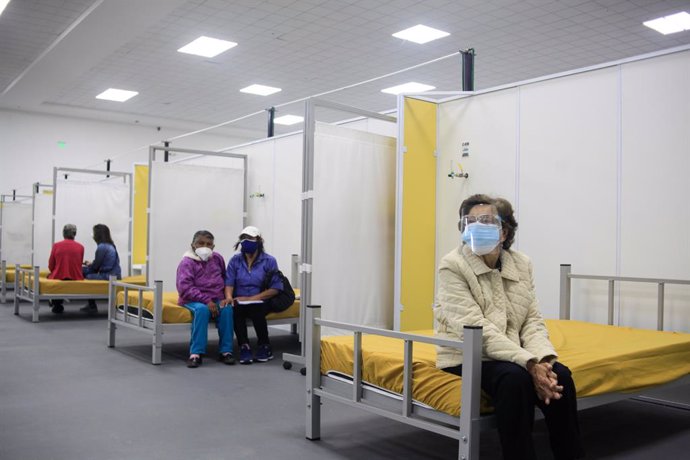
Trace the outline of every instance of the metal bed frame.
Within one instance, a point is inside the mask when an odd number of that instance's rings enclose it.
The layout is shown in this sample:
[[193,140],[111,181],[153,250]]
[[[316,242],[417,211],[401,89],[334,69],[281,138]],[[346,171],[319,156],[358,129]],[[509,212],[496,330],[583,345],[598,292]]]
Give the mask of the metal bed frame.
[[[7,260],[1,260],[0,263],[0,302],[4,304],[6,300],[7,291],[14,289],[14,284],[8,285],[6,277],[7,275]],[[13,289],[8,289],[11,287]]]
[[[454,341],[320,319],[320,306],[307,306],[306,311],[306,438],[310,440],[320,440],[320,407],[322,398],[354,407],[458,440],[459,444],[458,460],[471,460],[479,458],[479,434],[481,430],[495,427],[494,415],[479,415],[480,408],[482,329],[464,326],[464,341]],[[456,417],[416,403],[412,398],[412,354],[414,342],[428,343],[462,349],[464,358],[462,379],[461,410],[460,416]],[[403,397],[392,397],[374,389],[362,380],[362,334],[372,334],[404,340]],[[336,328],[353,332],[354,336],[353,376],[351,382],[321,374],[320,369],[321,339],[321,326]],[[561,319],[570,319],[570,279],[598,279],[610,281],[609,287],[616,281],[653,282],[659,284],[690,284],[690,281],[661,279],[606,276],[574,275],[570,273],[570,265],[561,265]],[[612,393],[578,399],[578,411],[626,399],[632,399],[690,410],[690,405],[644,396],[644,391],[639,393]],[[690,383],[690,374],[671,382],[648,389],[670,388]],[[659,288],[659,308],[663,310],[663,288]],[[537,419],[543,415],[537,410]],[[608,324],[612,324],[611,313]],[[610,300],[609,309],[614,304]],[[614,291],[610,288],[609,295]]]
[[39,323],[39,318],[40,300],[47,300],[62,299],[71,300],[86,300],[90,299],[99,300],[104,300],[108,299],[108,294],[42,294],[40,291],[40,266],[35,266],[32,268],[22,268],[17,264],[15,269],[14,294],[14,314],[19,316],[19,305],[22,300],[29,301],[32,305],[32,322]]
[[[152,364],[158,365],[162,363],[162,356],[163,336],[166,331],[177,330],[187,330],[191,329],[191,323],[163,323],[163,301],[163,281],[154,281],[154,286],[142,286],[125,283],[111,277],[109,283],[108,306],[108,336],[107,345],[110,349],[115,347],[116,331],[119,326],[144,333],[152,336]],[[297,332],[300,324],[300,316],[294,317],[268,320],[268,325],[290,325],[293,333]],[[153,290],[153,319],[144,316],[145,309],[141,307],[144,292]],[[129,291],[138,291],[138,298],[137,303],[133,305],[129,303]],[[120,290],[124,290],[124,304],[122,310],[118,307],[117,294]],[[297,255],[292,255],[292,278],[296,280]],[[209,327],[213,324],[209,321]],[[134,312],[130,311],[132,307]]]

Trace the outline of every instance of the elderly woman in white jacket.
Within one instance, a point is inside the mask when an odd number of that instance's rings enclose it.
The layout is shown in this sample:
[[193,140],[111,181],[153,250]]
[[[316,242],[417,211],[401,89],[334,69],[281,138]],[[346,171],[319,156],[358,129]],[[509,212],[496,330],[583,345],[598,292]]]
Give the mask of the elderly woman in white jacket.
[[[461,245],[443,258],[440,264],[438,302],[434,309],[438,337],[462,340],[463,325],[483,326],[482,388],[492,398],[504,459],[536,459],[531,435],[535,404],[544,412],[552,449],[556,460],[580,458],[582,454],[577,417],[575,387],[569,369],[559,362],[538,307],[534,287],[531,261],[522,253],[510,249],[517,226],[510,203],[503,199],[494,199],[484,195],[472,195],[461,204],[459,228],[462,234]],[[437,367],[461,376],[462,352],[455,348],[439,347],[437,351]]]

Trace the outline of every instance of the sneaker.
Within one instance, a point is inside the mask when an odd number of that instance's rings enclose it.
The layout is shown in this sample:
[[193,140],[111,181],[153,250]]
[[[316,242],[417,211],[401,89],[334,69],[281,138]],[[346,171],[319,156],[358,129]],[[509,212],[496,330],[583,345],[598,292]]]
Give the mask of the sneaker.
[[197,355],[195,356],[190,356],[187,361],[187,367],[190,368],[196,368],[202,365],[202,357]]
[[273,359],[273,354],[270,345],[259,345],[254,361],[261,362],[266,362]]
[[218,360],[223,363],[227,365],[233,365],[235,364],[235,360],[232,354],[232,353],[227,352],[219,355]]
[[251,364],[253,360],[252,352],[250,346],[247,344],[243,344],[240,349],[240,361],[239,359],[240,364]]

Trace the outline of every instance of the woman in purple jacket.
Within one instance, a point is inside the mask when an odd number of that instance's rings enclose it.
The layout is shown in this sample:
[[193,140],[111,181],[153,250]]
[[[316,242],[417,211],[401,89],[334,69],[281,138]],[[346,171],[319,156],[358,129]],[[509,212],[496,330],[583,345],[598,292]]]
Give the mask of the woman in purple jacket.
[[224,293],[226,270],[224,260],[220,254],[213,252],[214,244],[214,237],[209,231],[201,230],[194,234],[191,249],[186,251],[178,267],[176,284],[179,296],[178,304],[190,310],[193,316],[190,347],[190,355],[187,361],[187,367],[194,368],[199,367],[202,363],[202,357],[206,352],[208,337],[208,324],[210,318],[214,319],[217,325],[219,337],[219,361],[229,365],[234,364],[233,349],[233,314],[232,307],[227,308],[221,305],[220,301],[224,299]]

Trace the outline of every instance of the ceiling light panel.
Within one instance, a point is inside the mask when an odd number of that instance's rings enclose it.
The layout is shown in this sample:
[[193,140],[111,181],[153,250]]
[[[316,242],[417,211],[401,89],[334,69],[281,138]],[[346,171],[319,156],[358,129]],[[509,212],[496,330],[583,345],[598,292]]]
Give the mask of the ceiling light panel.
[[653,29],[662,34],[666,35],[679,32],[686,30],[690,30],[690,13],[684,11],[682,12],[648,21],[644,22],[643,25]]
[[253,84],[249,86],[241,89],[240,88],[240,92],[258,95],[267,96],[281,91],[283,89],[274,87],[257,84]]
[[409,82],[407,83],[383,89],[380,91],[385,93],[397,95],[403,93],[419,93],[435,89],[435,87],[430,85],[414,82]]
[[442,38],[450,35],[449,33],[420,24],[415,26],[392,34],[394,37],[420,44],[424,44],[434,40]]
[[300,123],[304,120],[302,116],[292,115],[283,115],[285,116],[278,117],[274,119],[274,123],[276,124],[289,126],[295,124]]
[[98,99],[107,100],[119,102],[124,102],[135,96],[139,94],[139,92],[120,89],[113,88],[109,88],[95,97]]
[[214,57],[238,45],[237,43],[205,36],[202,36],[177,50],[178,52],[206,57]]

